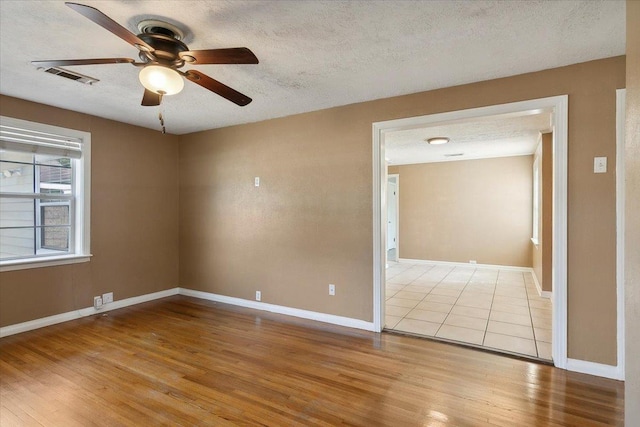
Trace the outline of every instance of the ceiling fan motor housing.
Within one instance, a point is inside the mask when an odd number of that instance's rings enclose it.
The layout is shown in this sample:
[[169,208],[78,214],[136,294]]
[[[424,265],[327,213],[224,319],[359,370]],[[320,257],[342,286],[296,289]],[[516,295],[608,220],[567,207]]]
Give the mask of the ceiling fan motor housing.
[[184,66],[185,59],[180,57],[178,53],[189,51],[188,47],[182,42],[168,35],[156,33],[142,33],[136,36],[155,49],[152,53],[141,49],[139,55],[142,61],[150,63],[159,63],[157,64],[178,68]]

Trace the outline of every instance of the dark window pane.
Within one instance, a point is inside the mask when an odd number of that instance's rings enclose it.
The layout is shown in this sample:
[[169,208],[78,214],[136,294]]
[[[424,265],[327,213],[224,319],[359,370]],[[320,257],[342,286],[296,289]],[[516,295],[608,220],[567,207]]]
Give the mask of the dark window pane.
[[41,248],[51,250],[68,251],[69,247],[69,243],[70,227],[43,227],[41,233],[42,231],[42,237]]
[[68,226],[70,223],[70,210],[68,204],[49,205],[41,206],[41,247],[46,249],[69,250],[69,227],[56,227],[59,226]]
[[46,226],[65,225],[69,225],[70,217],[69,204],[57,204],[55,205],[47,205],[41,206],[41,225]]

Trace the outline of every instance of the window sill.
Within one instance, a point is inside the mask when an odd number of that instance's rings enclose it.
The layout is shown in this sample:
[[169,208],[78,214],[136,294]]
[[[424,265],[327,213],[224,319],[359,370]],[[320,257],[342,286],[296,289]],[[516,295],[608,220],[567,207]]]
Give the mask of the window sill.
[[71,264],[82,263],[90,261],[92,255],[79,255],[75,254],[73,255],[69,255],[49,257],[35,258],[15,260],[5,261],[0,263],[0,272],[37,268],[57,266]]

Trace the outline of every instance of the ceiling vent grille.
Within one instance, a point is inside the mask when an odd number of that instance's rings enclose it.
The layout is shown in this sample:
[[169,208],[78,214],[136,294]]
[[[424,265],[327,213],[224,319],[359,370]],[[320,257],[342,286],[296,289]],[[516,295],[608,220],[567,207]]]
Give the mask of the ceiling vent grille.
[[45,72],[82,83],[90,85],[99,81],[98,79],[78,73],[72,71],[57,67],[51,67],[49,68],[40,68],[40,70]]

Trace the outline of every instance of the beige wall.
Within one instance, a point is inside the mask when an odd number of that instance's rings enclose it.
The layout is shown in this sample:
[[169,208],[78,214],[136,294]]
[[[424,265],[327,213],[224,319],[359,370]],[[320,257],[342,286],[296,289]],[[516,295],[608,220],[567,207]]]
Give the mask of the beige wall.
[[[93,143],[92,262],[84,264],[0,274],[0,324],[6,325],[88,306],[93,295],[112,290],[118,299],[174,287],[180,254],[179,285],[251,300],[256,289],[263,290],[263,301],[372,321],[372,152],[371,127],[373,122],[565,94],[569,94],[568,263],[568,357],[612,365],[616,363],[615,202],[615,89],[625,87],[625,57],[618,57],[512,77],[357,104],[283,118],[178,137],[162,136],[156,132],[5,97],[0,98],[1,114],[93,132]],[[176,143],[180,139],[180,242],[177,250]],[[608,156],[610,173],[592,175],[593,156]],[[328,297],[327,283],[337,284],[337,296]],[[262,178],[261,188],[252,187],[254,175]],[[121,175],[113,177],[114,166]]]
[[[263,302],[369,320],[372,314],[372,228],[371,185],[371,122],[356,119],[353,114],[342,115],[339,108],[264,122],[199,133],[185,137],[180,145],[180,286],[189,288],[253,300],[257,289],[261,291]],[[328,296],[329,283],[336,284],[336,296]],[[253,186],[256,175],[261,179],[260,187]],[[362,137],[366,128],[370,138]]]
[[[553,209],[553,133],[546,133],[541,135],[540,160],[540,165],[539,184],[540,192],[539,197],[540,215],[538,219],[538,245],[532,244],[532,263],[535,275],[543,291],[552,292],[552,239]],[[538,156],[538,152],[534,157]]]
[[399,222],[400,228],[399,257],[411,259],[459,262],[466,263],[473,259],[482,264],[531,267],[532,197],[532,156],[513,157],[406,165],[398,166],[400,181]]
[[640,144],[640,1],[627,1],[627,38],[626,42],[627,56],[626,80],[627,84],[626,97],[626,114],[625,169],[626,186],[625,207],[625,288],[626,310],[625,314],[626,350],[625,360],[626,364],[625,399],[625,426],[640,426],[640,361],[640,286],[640,214]]
[[0,273],[0,325],[4,326],[93,306],[93,296],[112,291],[116,300],[150,293],[178,286],[178,176],[177,172],[178,138],[150,130],[0,95],[0,114],[11,117],[91,132],[92,141],[91,244],[92,259],[87,263]]
[[[374,122],[565,94],[569,94],[568,201],[568,357],[616,365],[615,192],[615,89],[625,87],[625,58],[617,57],[523,75],[346,106],[257,123],[209,131],[183,137],[180,146],[180,282],[181,286],[253,300],[255,290],[260,289],[266,302],[372,321],[372,126]],[[610,173],[593,175],[593,156],[608,156]],[[336,283],[337,295],[329,298],[326,285]],[[261,188],[253,188],[253,176],[262,177]]]

